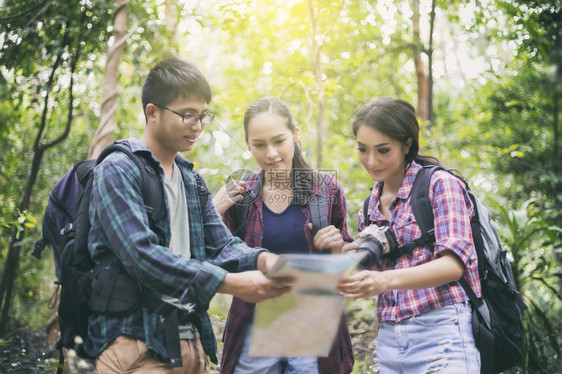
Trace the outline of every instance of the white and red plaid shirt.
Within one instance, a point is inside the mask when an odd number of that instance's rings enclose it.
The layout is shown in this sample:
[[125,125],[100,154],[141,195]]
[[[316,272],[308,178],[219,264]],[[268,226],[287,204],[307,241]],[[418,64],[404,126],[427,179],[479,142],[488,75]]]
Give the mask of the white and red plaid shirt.
[[[433,208],[435,228],[435,247],[425,246],[416,248],[411,252],[402,256],[395,261],[383,258],[380,262],[382,270],[406,268],[417,266],[436,259],[446,250],[453,251],[462,261],[466,267],[464,275],[478,297],[481,293],[477,264],[477,256],[472,238],[470,220],[474,215],[474,208],[462,181],[445,171],[436,171],[432,176],[430,185],[429,198]],[[379,321],[400,321],[451,304],[468,301],[468,297],[458,282],[454,282],[436,287],[410,290],[391,290],[379,296],[377,313]],[[376,182],[372,190],[368,211],[370,221],[379,226],[390,226],[396,237],[399,245],[404,245],[420,237],[422,233],[415,219],[410,200],[410,195],[417,172],[422,168],[419,164],[412,162],[402,182],[395,200],[390,206],[391,220],[386,219],[379,209],[379,196],[383,183]],[[360,210],[358,223],[359,231],[365,229],[363,209]]]

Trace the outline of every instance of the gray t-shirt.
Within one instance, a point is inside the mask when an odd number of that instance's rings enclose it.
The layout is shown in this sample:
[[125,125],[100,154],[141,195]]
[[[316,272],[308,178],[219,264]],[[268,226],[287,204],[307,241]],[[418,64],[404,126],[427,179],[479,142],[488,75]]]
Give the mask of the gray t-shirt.
[[[170,221],[171,234],[170,249],[172,253],[181,255],[191,259],[190,247],[189,226],[189,217],[184,185],[180,170],[174,162],[172,177],[171,181],[166,179],[164,184],[168,202]],[[190,323],[179,327],[180,339],[196,339],[200,337],[198,331],[193,324]],[[163,295],[162,299],[170,303],[185,309],[195,306],[192,304],[180,304],[177,298],[167,295]]]

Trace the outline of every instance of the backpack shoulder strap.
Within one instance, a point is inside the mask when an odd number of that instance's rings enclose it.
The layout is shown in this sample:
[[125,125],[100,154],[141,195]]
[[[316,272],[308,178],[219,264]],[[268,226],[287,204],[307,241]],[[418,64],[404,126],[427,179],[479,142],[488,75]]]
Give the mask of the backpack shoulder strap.
[[201,175],[196,172],[194,172],[195,180],[196,178],[196,183],[197,193],[200,200],[200,204],[201,206],[202,212],[204,212],[208,199],[209,195],[209,191],[207,187],[205,182],[201,176]]
[[80,161],[74,165],[74,167],[77,179],[82,186],[85,187],[88,180],[91,175],[96,164],[96,160],[92,159]]
[[[322,184],[320,187],[321,192],[320,195],[312,195],[309,201],[308,206],[311,216],[311,223],[313,224],[312,235],[316,235],[317,231],[324,227],[328,226],[327,211],[327,191],[326,178],[322,178]],[[243,200],[233,206],[234,218],[236,225],[233,235],[237,236],[243,240],[245,236],[246,223],[250,204],[259,195],[261,188],[261,183],[258,182],[253,185],[251,189],[247,190],[244,194]]]
[[410,252],[417,247],[426,244],[432,245],[435,241],[434,226],[434,218],[433,209],[429,197],[429,192],[431,177],[435,171],[443,169],[439,166],[433,165],[428,165],[422,167],[418,172],[410,193],[410,198],[414,215],[422,233],[422,236],[384,255],[384,257],[394,260],[405,254]]
[[327,198],[328,200],[327,191],[327,181],[326,177],[319,172],[319,178],[321,183],[320,190],[320,195],[311,195],[309,199],[308,208],[311,216],[312,230],[312,237],[314,237],[320,229],[328,226],[327,209]]
[[[258,178],[254,184],[253,184],[251,189],[246,190],[241,201],[233,205],[233,216],[236,227],[232,233],[233,235],[238,237],[243,240],[245,236],[246,230],[246,223],[249,210],[249,206],[257,197],[260,193],[262,184],[260,179]],[[245,178],[244,181],[249,178]]]
[[248,214],[249,209],[249,205],[245,204],[238,204],[233,205],[233,214],[236,227],[232,233],[234,237],[235,236],[239,237],[240,239],[244,240],[245,236],[245,231],[246,221]]
[[131,151],[130,144],[126,141],[118,141],[104,149],[95,163],[99,164],[110,154],[116,151],[124,152],[135,164],[139,170],[141,175],[141,187],[144,204],[148,214],[151,229],[158,235],[160,244],[165,241],[165,236],[163,232],[159,227],[158,223],[162,221],[166,214],[166,210],[163,197],[164,195],[163,187],[157,172],[156,165],[146,157]]
[[363,210],[364,222],[365,226],[367,226],[371,224],[369,218],[368,210],[371,197],[371,193],[370,192],[366,198],[365,198],[363,206]]
[[431,235],[434,230],[434,218],[433,209],[429,197],[429,193],[431,177],[435,171],[443,169],[441,167],[433,165],[429,165],[423,167],[419,170],[413,185],[410,195],[411,202],[414,215],[423,235]]

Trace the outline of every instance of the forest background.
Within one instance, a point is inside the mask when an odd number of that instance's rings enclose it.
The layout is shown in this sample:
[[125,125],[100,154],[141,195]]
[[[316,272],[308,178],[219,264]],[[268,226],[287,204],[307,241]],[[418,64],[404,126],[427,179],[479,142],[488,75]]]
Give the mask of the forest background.
[[[56,363],[44,342],[47,321],[54,321],[47,305],[55,287],[52,255],[39,260],[31,257],[50,189],[74,162],[93,156],[116,138],[139,137],[145,127],[140,94],[144,76],[158,60],[173,55],[195,63],[209,79],[214,93],[210,109],[217,119],[205,130],[195,150],[186,155],[206,179],[212,192],[218,191],[229,173],[240,168],[257,169],[244,143],[242,116],[247,105],[261,96],[275,95],[286,101],[303,129],[303,149],[312,166],[335,171],[347,195],[350,229],[356,234],[357,213],[373,182],[357,160],[350,120],[363,103],[380,96],[396,96],[415,104],[420,121],[423,152],[439,157],[445,165],[458,169],[469,179],[471,187],[490,207],[505,247],[511,253],[517,284],[529,308],[523,315],[527,347],[524,361],[513,373],[555,373],[562,365],[560,344],[562,333],[562,194],[560,109],[562,105],[562,17],[559,1],[493,0],[311,0],[215,1],[161,0],[133,1],[121,0],[0,0],[0,291],[0,371],[12,373],[49,372]],[[376,335],[375,298],[349,302],[346,309],[356,356],[355,374],[371,371],[373,342]],[[217,296],[210,309],[219,341],[230,299]],[[92,370],[87,363],[71,363],[73,372]]]

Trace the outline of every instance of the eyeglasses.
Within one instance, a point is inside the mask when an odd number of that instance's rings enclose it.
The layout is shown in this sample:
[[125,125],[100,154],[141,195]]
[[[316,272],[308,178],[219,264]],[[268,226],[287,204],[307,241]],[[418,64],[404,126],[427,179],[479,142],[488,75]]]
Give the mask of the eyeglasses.
[[208,125],[214,120],[214,115],[210,113],[206,112],[199,115],[193,112],[180,113],[165,106],[155,103],[153,104],[161,108],[169,111],[181,117],[182,117],[182,122],[187,125],[195,125],[199,120],[204,127]]

